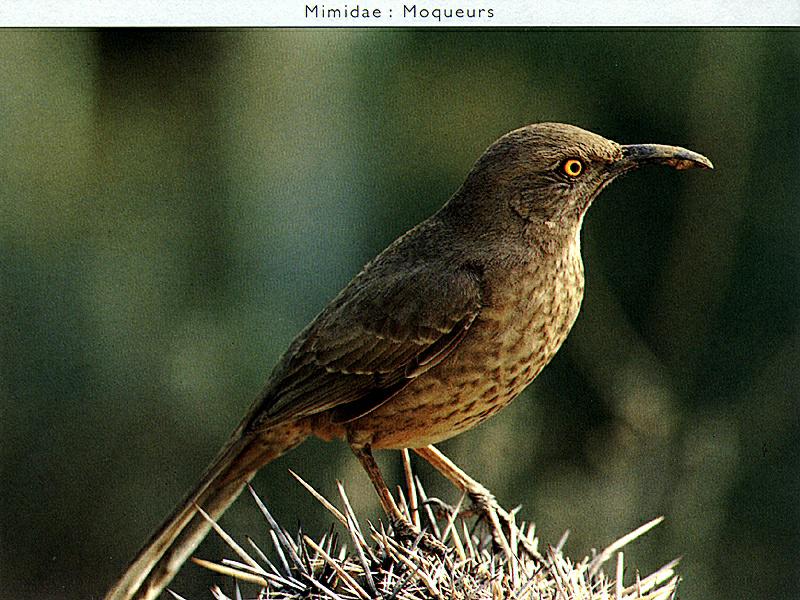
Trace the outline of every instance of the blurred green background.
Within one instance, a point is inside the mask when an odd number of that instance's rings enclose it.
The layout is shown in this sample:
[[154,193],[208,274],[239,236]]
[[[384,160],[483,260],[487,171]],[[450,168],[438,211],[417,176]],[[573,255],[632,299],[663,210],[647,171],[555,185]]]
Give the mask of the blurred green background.
[[[545,119],[575,123],[623,143],[656,142],[687,146],[712,158],[716,171],[683,173],[653,168],[630,175],[604,192],[585,220],[583,238],[587,288],[582,315],[560,354],[521,398],[492,421],[441,446],[450,456],[494,491],[505,506],[521,504],[547,544],[571,530],[566,550],[577,559],[660,514],[668,521],[626,551],[627,580],[682,555],[683,598],[796,598],[800,536],[800,332],[798,236],[800,232],[800,32],[796,30],[325,30],[163,31],[110,29],[101,31],[0,31],[0,451],[0,598],[98,598],[150,533],[200,474],[254,397],[274,362],[293,337],[370,257],[445,201],[486,146],[509,129]],[[369,482],[344,444],[310,441],[260,472],[254,485],[284,524],[321,534],[331,519],[287,474],[292,467],[330,497],[341,477],[363,519],[379,517]],[[235,536],[265,536],[253,501],[244,496],[221,521]],[[212,575],[189,565],[172,586],[185,597],[208,598]],[[459,496],[428,469],[418,467],[429,491],[454,502]],[[399,483],[399,453],[380,453],[390,479]],[[225,553],[212,539],[197,554],[214,560]]]

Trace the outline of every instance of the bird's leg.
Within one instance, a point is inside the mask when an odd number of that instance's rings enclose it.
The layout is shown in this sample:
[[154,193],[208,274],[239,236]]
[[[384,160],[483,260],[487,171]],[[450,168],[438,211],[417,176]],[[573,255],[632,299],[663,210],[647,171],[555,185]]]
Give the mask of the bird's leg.
[[398,507],[385,482],[376,461],[373,456],[369,445],[351,445],[352,450],[365,470],[377,493],[381,506],[390,520],[391,525],[397,536],[403,539],[413,541],[419,538],[419,546],[441,555],[445,553],[447,547],[428,533],[421,533],[408,519]]
[[[504,510],[497,502],[492,493],[483,485],[468,475],[437,449],[432,445],[414,449],[415,453],[425,460],[453,484],[469,496],[473,504],[474,509],[487,520],[490,528],[494,545],[503,551],[510,560],[512,553],[508,540],[511,535],[511,531],[516,528],[513,515]],[[519,540],[526,551],[533,556],[538,556],[538,552],[527,544],[524,536],[514,536]]]

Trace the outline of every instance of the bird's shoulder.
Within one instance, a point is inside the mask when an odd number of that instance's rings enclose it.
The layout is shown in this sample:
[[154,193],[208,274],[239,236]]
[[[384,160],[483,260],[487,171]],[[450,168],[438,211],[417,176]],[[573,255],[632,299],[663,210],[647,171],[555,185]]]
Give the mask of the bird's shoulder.
[[[399,238],[365,267],[318,316],[311,328],[302,349],[311,353],[319,364],[334,368],[339,362],[336,348],[342,345],[368,346],[401,345],[411,352],[434,343],[465,319],[471,322],[482,306],[483,273],[480,266],[470,262],[447,245],[451,237],[444,224],[433,219],[426,221]],[[381,368],[388,369],[398,366],[388,360]]]

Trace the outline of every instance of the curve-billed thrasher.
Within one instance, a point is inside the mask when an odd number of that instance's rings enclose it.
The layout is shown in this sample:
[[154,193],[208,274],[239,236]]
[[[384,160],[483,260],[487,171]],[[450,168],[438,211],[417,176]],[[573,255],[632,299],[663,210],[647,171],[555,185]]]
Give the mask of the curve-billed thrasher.
[[219,518],[259,468],[314,434],[326,440],[345,438],[367,470],[395,527],[411,528],[398,511],[371,456],[370,448],[413,448],[459,486],[478,497],[483,489],[430,446],[477,425],[504,407],[530,383],[558,350],[577,317],[585,286],[580,251],[580,229],[586,211],[599,192],[617,176],[646,163],[666,164],[678,169],[713,168],[709,159],[683,148],[651,144],[621,145],[571,125],[544,123],[518,128],[495,141],[476,162],[462,186],[438,212],[406,233],[370,262],[294,340],[270,376],[261,394],[196,487],[152,537],[108,594],[106,599],[155,598],[210,529],[197,513],[196,505]]

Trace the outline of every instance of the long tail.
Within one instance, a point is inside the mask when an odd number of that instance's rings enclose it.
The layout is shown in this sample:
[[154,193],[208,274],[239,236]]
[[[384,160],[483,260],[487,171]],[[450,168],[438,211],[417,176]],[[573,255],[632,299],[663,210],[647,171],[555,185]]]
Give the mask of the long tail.
[[225,512],[260,468],[303,441],[309,434],[308,428],[301,422],[280,424],[259,433],[257,437],[241,436],[241,428],[237,430],[206,471],[197,485],[177,507],[139,552],[119,579],[106,594],[105,600],[148,600],[156,598],[208,533],[210,526],[197,512],[196,506],[200,506],[215,520]]

